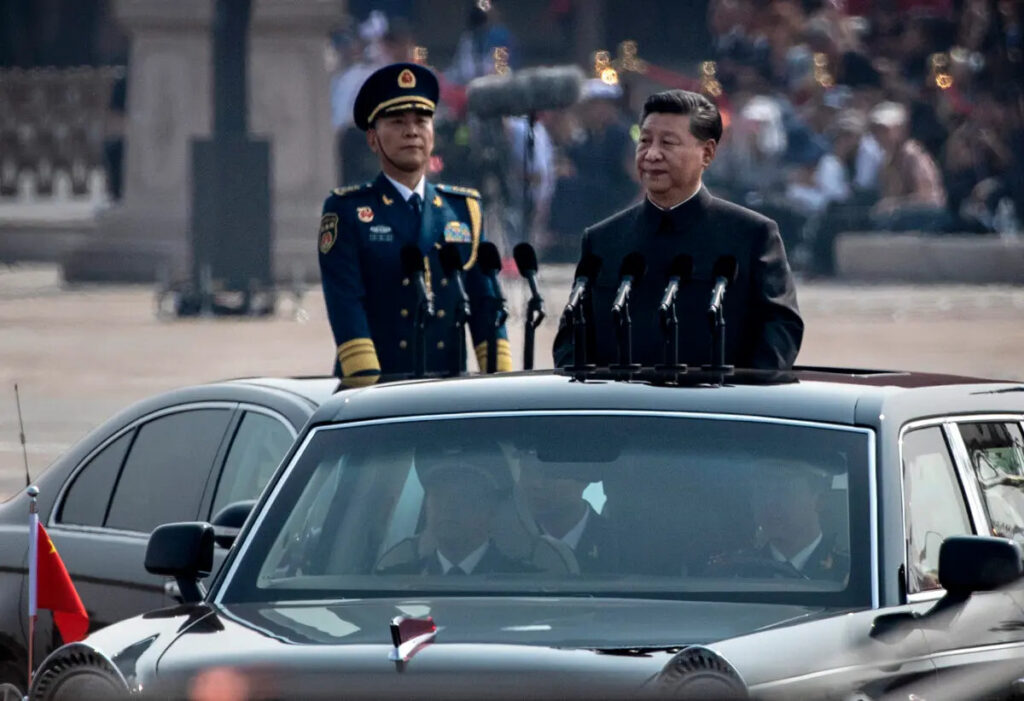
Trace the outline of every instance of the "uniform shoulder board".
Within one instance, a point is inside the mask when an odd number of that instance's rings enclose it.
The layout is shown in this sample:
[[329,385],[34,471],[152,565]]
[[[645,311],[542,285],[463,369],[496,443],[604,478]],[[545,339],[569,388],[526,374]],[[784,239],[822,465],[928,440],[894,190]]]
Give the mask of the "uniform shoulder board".
[[339,196],[345,196],[371,187],[371,183],[364,183],[357,185],[351,185],[343,187],[335,188],[332,190],[332,194]]
[[436,184],[435,188],[443,193],[457,195],[477,199],[481,198],[479,191],[473,188],[442,184]]

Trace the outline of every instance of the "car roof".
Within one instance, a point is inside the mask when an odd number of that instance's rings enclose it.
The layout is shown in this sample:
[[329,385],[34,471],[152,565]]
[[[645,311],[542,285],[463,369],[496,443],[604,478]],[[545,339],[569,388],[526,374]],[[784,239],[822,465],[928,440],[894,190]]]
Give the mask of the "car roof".
[[725,375],[697,370],[674,376],[645,370],[626,379],[608,371],[594,371],[578,376],[555,370],[399,381],[340,392],[321,406],[311,420],[311,424],[407,416],[531,410],[602,410],[657,411],[749,415],[852,425],[878,425],[886,413],[901,420],[913,415],[927,415],[945,411],[992,411],[999,408],[1024,407],[1024,383],[939,374],[835,368],[800,368],[784,372],[740,370]]
[[318,406],[322,404],[338,391],[339,385],[338,378],[331,376],[310,376],[306,377],[256,377],[240,378],[224,381],[229,383],[244,384],[281,390],[301,397]]

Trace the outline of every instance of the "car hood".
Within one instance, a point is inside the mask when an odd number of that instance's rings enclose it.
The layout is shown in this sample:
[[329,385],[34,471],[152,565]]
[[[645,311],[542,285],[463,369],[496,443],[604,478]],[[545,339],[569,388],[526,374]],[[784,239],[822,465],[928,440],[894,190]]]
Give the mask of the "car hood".
[[[521,598],[450,598],[436,599],[381,599],[279,604],[213,605],[205,615],[175,619],[178,632],[137,676],[142,685],[175,696],[193,684],[201,671],[213,668],[238,670],[268,698],[288,695],[311,698],[335,694],[343,687],[350,695],[375,696],[453,696],[462,688],[468,696],[479,697],[483,687],[500,697],[525,694],[534,696],[607,695],[618,688],[624,697],[643,689],[681,647],[707,644],[764,629],[826,616],[834,611],[787,605],[611,599]],[[438,629],[433,641],[415,650],[407,662],[398,664],[388,656],[393,650],[389,624],[395,616],[432,617]]]

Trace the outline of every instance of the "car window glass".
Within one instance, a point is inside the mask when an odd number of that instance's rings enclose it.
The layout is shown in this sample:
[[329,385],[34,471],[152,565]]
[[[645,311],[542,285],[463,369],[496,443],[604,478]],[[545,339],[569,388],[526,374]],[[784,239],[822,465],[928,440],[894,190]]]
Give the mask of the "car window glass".
[[215,515],[221,508],[235,502],[256,498],[268,481],[293,441],[292,433],[280,420],[265,414],[254,412],[246,412],[236,432],[222,470],[215,496],[211,515]]
[[953,535],[971,534],[972,530],[963,496],[945,440],[939,426],[908,432],[902,440],[906,529],[908,543],[909,591],[914,592],[940,588],[938,577],[939,552],[943,539]]
[[1007,422],[966,423],[959,426],[983,500],[993,535],[1010,538],[1024,545],[1024,437],[1019,424]]
[[446,589],[437,569],[455,562],[482,592],[503,587],[524,593],[620,589],[626,594],[699,592],[736,600],[823,602],[860,601],[870,591],[867,444],[864,432],[737,421],[625,416],[529,416],[411,421],[316,431],[267,509],[232,582],[240,601],[267,596],[318,597],[328,590],[354,596],[370,592]]
[[112,528],[148,532],[162,523],[196,519],[202,493],[232,412],[228,409],[199,409],[180,412],[156,418],[142,426],[128,456],[115,490],[106,525]]
[[134,432],[129,430],[123,435],[106,446],[97,454],[77,473],[64,501],[58,520],[60,523],[90,526],[102,526],[114,484]]

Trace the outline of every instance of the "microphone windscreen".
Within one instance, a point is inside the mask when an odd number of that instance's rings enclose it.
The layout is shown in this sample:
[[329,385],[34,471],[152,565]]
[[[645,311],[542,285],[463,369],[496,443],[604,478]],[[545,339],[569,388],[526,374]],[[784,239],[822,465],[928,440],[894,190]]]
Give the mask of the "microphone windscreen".
[[521,276],[526,277],[530,273],[536,273],[538,270],[538,263],[536,253],[533,247],[528,243],[523,242],[516,245],[513,250],[513,256],[519,272]]
[[410,243],[403,246],[400,252],[400,257],[403,276],[407,277],[425,271],[425,266],[424,257],[421,251],[417,245]]
[[575,273],[574,278],[586,278],[593,281],[597,276],[602,266],[602,259],[596,255],[587,253],[583,256],[577,266]]
[[644,257],[641,253],[635,251],[626,255],[622,262],[620,269],[620,279],[626,276],[632,277],[634,282],[638,282],[644,275],[646,271],[646,261]]
[[668,270],[667,277],[671,278],[674,277],[679,278],[681,284],[687,284],[692,278],[694,266],[693,258],[687,254],[679,254],[671,260]]
[[450,277],[463,269],[464,262],[457,246],[452,243],[446,243],[441,248],[439,252],[439,257],[442,269],[445,275]]
[[487,274],[500,272],[502,265],[501,256],[495,244],[488,241],[479,243],[477,258],[481,270]]
[[583,71],[577,65],[563,66],[537,67],[502,75],[483,76],[470,81],[467,87],[467,108],[469,112],[483,118],[520,115],[546,110],[564,109],[578,102],[584,81]]
[[713,270],[713,277],[716,278],[720,277],[725,278],[730,284],[736,281],[738,273],[738,266],[736,258],[731,255],[720,256],[715,262]]
[[526,113],[526,86],[520,81],[516,81],[516,75],[511,73],[503,75],[489,75],[472,79],[467,86],[467,108],[469,112],[484,118],[521,114]]

